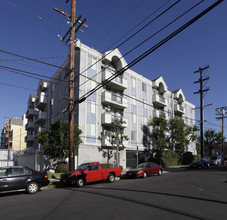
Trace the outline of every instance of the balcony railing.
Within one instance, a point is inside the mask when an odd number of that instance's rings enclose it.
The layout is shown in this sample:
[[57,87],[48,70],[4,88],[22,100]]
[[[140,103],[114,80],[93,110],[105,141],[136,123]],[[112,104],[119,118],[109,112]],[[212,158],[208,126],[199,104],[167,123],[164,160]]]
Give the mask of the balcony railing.
[[153,96],[153,103],[158,106],[162,107],[166,106],[166,100],[162,95],[155,93]]
[[119,109],[123,109],[127,107],[127,99],[122,96],[118,94],[113,93],[106,91],[105,90],[102,94],[102,103],[105,104],[110,105]]
[[34,122],[29,122],[25,125],[25,129],[28,130],[34,130],[35,126]]
[[35,117],[35,122],[36,124],[44,122],[47,118],[47,113],[42,111],[39,111]]
[[25,136],[25,142],[33,142],[34,141],[34,137],[33,133],[31,134],[27,134],[27,136]]
[[37,112],[33,109],[35,108],[31,108],[29,107],[26,113],[26,118],[32,118],[36,113]]
[[113,122],[118,119],[122,119],[124,122],[122,125],[122,127],[126,127],[128,126],[128,122],[127,119],[124,118],[119,116],[113,115],[110,113],[103,113],[101,117],[101,121],[102,125],[108,125],[112,123]]
[[[127,88],[127,80],[120,75],[121,76],[118,76],[109,82],[108,83],[107,85],[110,87],[114,87],[112,88],[119,90],[123,90]],[[103,81],[108,80],[109,77],[114,76],[112,75],[116,73],[115,72],[109,69],[105,69],[103,72],[102,79]]]
[[161,110],[154,110],[153,113],[154,118],[155,117],[166,116],[165,112]]
[[179,104],[174,104],[174,111],[177,113],[184,114],[185,112],[185,110],[183,106]]
[[35,106],[40,109],[41,109],[45,107],[47,103],[47,98],[44,92],[41,92],[37,98],[36,97]]

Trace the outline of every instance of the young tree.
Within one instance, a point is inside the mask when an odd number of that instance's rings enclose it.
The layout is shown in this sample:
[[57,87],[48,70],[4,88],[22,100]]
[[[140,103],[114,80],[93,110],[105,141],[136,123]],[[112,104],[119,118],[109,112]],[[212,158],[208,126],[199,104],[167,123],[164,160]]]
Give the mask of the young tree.
[[168,123],[164,115],[159,117],[155,117],[148,121],[148,126],[150,126],[152,127],[150,136],[152,140],[154,147],[160,155],[161,157],[162,155],[162,151],[167,148],[169,147],[169,137],[167,136],[168,130]]
[[222,136],[222,132],[218,132],[218,133],[213,129],[207,129],[204,133],[204,145],[208,147],[209,155],[210,157],[211,155],[212,150],[214,150],[218,145],[222,143],[223,139]]
[[[122,118],[121,118],[113,121],[110,125],[110,127],[107,133],[107,137],[110,143],[111,143],[112,149],[116,150],[117,167],[119,167],[119,156],[118,158],[119,151],[123,150],[125,147],[123,142],[128,140],[128,138],[125,134],[124,136],[124,129],[123,124],[125,123]],[[109,159],[109,154],[108,157]]]
[[172,147],[176,152],[181,153],[184,151],[185,146],[187,146],[190,142],[191,141],[195,141],[196,139],[196,135],[197,127],[195,126],[192,127],[185,124],[183,120],[183,119],[176,117],[175,118],[171,118],[169,122],[169,128],[170,140],[170,144]]
[[[50,126],[49,131],[43,131],[39,132],[38,137],[38,142],[42,145],[47,156],[49,157],[51,166],[52,166],[54,162],[59,161],[64,163],[69,154],[69,128],[68,121],[62,122],[59,119],[58,121]],[[79,136],[82,132],[79,128],[77,124],[75,124],[74,129],[74,135],[75,151],[75,155],[77,155],[78,151],[79,144],[82,143],[82,142]]]

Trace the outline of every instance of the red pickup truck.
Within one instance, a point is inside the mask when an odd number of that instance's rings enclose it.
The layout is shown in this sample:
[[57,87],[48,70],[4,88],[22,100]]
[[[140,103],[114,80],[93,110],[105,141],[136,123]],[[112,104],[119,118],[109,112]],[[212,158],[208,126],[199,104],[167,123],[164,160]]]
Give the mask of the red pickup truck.
[[86,183],[99,181],[106,180],[111,183],[115,181],[115,177],[120,177],[121,175],[121,169],[119,168],[110,168],[102,169],[102,168],[99,162],[89,162],[91,163],[86,163],[82,164],[78,167],[76,171],[66,173],[61,175],[60,180],[62,183],[67,184],[77,184],[78,187],[83,187]]

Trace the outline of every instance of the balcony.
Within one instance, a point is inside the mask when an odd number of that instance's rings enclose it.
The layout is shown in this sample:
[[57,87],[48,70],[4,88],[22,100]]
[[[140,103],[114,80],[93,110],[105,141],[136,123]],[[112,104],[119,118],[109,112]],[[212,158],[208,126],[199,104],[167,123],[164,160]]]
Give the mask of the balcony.
[[174,109],[175,113],[180,114],[181,114],[181,115],[185,113],[185,110],[183,106],[179,104],[174,104]]
[[153,103],[157,106],[161,107],[165,107],[166,105],[166,99],[162,96],[156,93],[154,94],[153,95]]
[[35,103],[35,107],[41,109],[45,108],[45,107],[47,103],[47,97],[46,97],[44,92],[41,92],[37,98],[36,99]]
[[102,104],[104,104],[112,106],[115,108],[122,109],[127,108],[127,99],[120,95],[106,91],[105,90],[102,94],[101,101],[102,99]]
[[47,113],[42,111],[39,111],[35,117],[35,124],[37,124],[45,122],[45,121],[47,118]]
[[32,108],[28,108],[28,109],[26,113],[26,118],[33,118],[33,117],[36,113],[36,111]]
[[35,126],[34,122],[29,122],[25,125],[25,129],[28,130],[34,130]]
[[155,117],[166,116],[165,112],[161,110],[154,110],[153,113],[153,117]]
[[27,136],[25,136],[25,142],[34,142],[34,135],[32,134],[27,134]]
[[[114,120],[119,119],[122,117],[118,117],[113,115],[112,115],[109,113],[103,113],[101,116],[101,124],[104,125],[110,125]],[[124,122],[126,122],[122,124],[122,127],[125,128],[128,126],[128,122],[127,119],[123,118],[122,118]]]
[[[117,90],[121,90],[121,91],[126,89],[127,87],[127,80],[121,76],[119,76],[115,78],[109,82],[108,83],[107,85],[110,87],[111,87]],[[108,80],[108,78],[112,76],[115,72],[110,70],[111,69],[105,69],[103,72],[102,76],[102,80],[103,82],[107,80]]]
[[[101,143],[102,147],[112,147],[111,143],[109,142],[108,137],[107,138],[104,134],[101,139]],[[128,141],[125,141],[123,142],[124,146],[128,146]]]
[[48,82],[41,80],[39,84],[39,91],[42,91],[43,92],[47,90],[48,86]]

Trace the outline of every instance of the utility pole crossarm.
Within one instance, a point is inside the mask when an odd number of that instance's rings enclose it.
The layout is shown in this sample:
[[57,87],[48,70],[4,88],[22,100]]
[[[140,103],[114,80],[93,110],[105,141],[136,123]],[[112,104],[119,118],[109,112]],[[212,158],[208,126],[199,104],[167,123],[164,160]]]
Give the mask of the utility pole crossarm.
[[209,90],[209,88],[205,89],[203,89],[203,81],[207,80],[210,78],[208,77],[204,78],[203,75],[203,71],[209,68],[209,65],[205,66],[204,68],[200,68],[196,71],[193,72],[196,73],[200,73],[200,77],[198,81],[194,82],[195,83],[200,83],[200,87],[199,91],[195,92],[194,93],[194,94],[198,94],[199,92],[200,96],[200,137],[201,141],[200,139],[201,151],[201,157],[205,156],[204,155],[204,146],[203,125],[204,120],[203,117],[203,111],[204,107],[203,100],[204,96],[203,98],[203,92],[205,92]]
[[[67,17],[71,19],[71,15],[70,15],[67,13],[66,13],[63,11],[57,8],[56,7],[55,5],[53,9],[58,12],[61,13],[61,14],[66,16]],[[84,27],[87,28],[88,28],[88,25],[87,24],[83,24]],[[83,23],[79,20],[78,18],[78,23]]]

